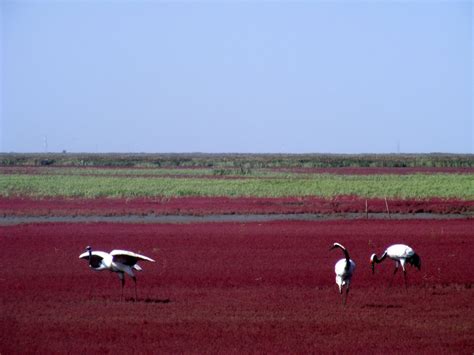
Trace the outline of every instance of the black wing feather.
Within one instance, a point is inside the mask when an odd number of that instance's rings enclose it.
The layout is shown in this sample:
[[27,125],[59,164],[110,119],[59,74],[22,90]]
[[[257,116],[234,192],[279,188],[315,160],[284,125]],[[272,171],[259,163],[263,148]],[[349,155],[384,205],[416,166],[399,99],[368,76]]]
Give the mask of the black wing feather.
[[113,261],[116,262],[132,267],[133,266],[136,264],[138,259],[135,257],[128,255],[120,254],[122,255],[114,255],[113,257]]
[[91,257],[88,256],[87,258],[89,261],[90,266],[94,268],[98,268],[100,266],[103,259],[101,256],[96,255],[92,255]]

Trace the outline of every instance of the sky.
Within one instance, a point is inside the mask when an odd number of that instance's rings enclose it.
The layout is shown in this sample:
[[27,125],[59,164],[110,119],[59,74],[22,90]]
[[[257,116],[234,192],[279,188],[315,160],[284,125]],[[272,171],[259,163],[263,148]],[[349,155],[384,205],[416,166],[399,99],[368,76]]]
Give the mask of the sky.
[[2,0],[0,4],[0,134],[0,152],[103,152],[312,153],[474,153],[473,100],[473,2],[469,1],[180,1],[71,0]]

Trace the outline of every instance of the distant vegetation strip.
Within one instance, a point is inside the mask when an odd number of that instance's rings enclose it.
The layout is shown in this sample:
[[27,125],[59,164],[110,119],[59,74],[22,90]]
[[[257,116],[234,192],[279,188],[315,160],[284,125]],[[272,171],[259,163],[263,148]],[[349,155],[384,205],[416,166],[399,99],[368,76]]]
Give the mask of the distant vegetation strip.
[[23,167],[19,166],[13,167],[0,167],[0,174],[10,173],[27,174],[56,175],[79,175],[116,176],[164,176],[168,175],[177,176],[243,176],[266,177],[291,177],[303,172],[276,171],[268,169],[242,169],[232,168],[222,169],[184,168],[107,168],[101,167],[97,168],[77,167],[53,167],[33,166]]
[[302,178],[310,178],[314,175],[328,174],[349,175],[384,175],[388,174],[397,175],[405,175],[422,173],[425,174],[440,174],[444,173],[457,174],[474,174],[474,168],[425,168],[421,167],[415,168],[340,168],[263,168],[242,169],[244,168],[210,168],[206,169],[202,168],[128,168],[86,167],[65,167],[59,166],[55,167],[43,166],[0,166],[0,174],[66,175],[89,176],[146,177],[227,177],[236,178],[243,177]]
[[69,167],[53,167],[33,166],[24,167],[18,166],[16,167],[0,167],[0,174],[6,173],[52,175],[66,175],[70,176],[74,175],[81,176],[87,175],[100,176],[160,176],[167,175],[180,176],[178,175],[189,176],[193,175],[200,176],[215,175],[219,173],[212,169],[193,168],[189,169],[177,168],[107,168]]
[[189,196],[268,197],[311,196],[329,197],[341,195],[354,195],[366,197],[427,198],[436,197],[447,198],[474,199],[474,183],[473,176],[469,174],[431,174],[395,175],[339,175],[315,174],[305,178],[262,178],[226,179],[185,178],[177,179],[162,177],[136,177],[37,175],[6,174],[0,176],[0,196],[52,197],[56,196],[89,198],[104,197],[150,197],[154,196],[175,197]]
[[212,168],[236,168],[245,170],[259,168],[323,168],[346,167],[468,167],[474,167],[474,154],[445,154],[441,153],[421,154],[239,154],[235,153],[227,154],[186,153],[124,154],[112,153],[107,154],[77,153],[64,153],[0,153],[0,166],[54,166],[125,167],[189,167]]

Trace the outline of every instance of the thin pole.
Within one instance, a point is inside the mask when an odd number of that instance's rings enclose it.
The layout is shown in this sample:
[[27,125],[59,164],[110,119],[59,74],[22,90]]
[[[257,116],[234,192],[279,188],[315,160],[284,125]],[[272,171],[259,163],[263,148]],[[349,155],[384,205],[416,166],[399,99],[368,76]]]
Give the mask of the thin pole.
[[390,220],[390,217],[391,219],[390,212],[388,204],[387,199],[385,196],[385,201],[386,209]]

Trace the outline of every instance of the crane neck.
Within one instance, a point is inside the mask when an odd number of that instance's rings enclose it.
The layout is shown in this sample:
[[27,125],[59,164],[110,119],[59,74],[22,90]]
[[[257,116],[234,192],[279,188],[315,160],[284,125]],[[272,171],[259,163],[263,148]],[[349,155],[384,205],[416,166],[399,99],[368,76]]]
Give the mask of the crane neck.
[[343,252],[344,251],[345,258],[346,260],[346,264],[345,269],[347,272],[350,268],[350,257],[348,252],[344,248]]
[[375,253],[373,260],[376,263],[381,263],[387,256],[387,252],[386,250],[380,258],[379,259]]
[[348,264],[350,260],[350,257],[348,251],[344,249],[343,251],[344,253],[345,258],[347,262]]
[[343,248],[344,247],[339,247],[343,252],[347,263],[349,263],[350,259],[349,253],[348,253],[347,249]]
[[335,248],[340,248],[343,252],[345,257],[346,263],[345,269],[346,271],[350,269],[350,266],[351,262],[349,254],[346,248],[342,246],[342,245],[338,243],[334,243],[333,247],[329,250],[331,250]]
[[345,270],[349,270],[350,268],[350,257],[349,253],[346,248],[340,247],[339,248],[343,251],[344,255],[345,259],[346,259],[346,263]]

